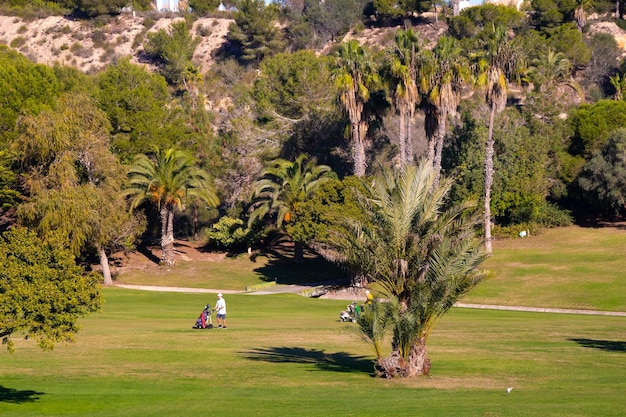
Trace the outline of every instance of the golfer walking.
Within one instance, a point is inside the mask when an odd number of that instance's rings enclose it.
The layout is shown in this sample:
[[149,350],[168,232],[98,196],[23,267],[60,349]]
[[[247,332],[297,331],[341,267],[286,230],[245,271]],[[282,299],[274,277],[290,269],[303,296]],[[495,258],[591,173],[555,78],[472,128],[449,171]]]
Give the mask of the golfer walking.
[[216,309],[216,317],[218,325],[218,329],[219,328],[227,329],[226,322],[226,303],[221,293],[218,293],[218,298],[215,309]]

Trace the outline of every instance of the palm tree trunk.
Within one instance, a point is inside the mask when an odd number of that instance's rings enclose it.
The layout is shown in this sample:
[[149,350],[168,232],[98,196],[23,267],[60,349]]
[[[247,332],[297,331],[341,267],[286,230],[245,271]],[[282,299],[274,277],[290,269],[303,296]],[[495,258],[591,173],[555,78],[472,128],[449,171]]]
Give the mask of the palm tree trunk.
[[485,252],[492,255],[491,228],[491,211],[490,207],[491,193],[491,189],[493,182],[494,165],[493,162],[494,150],[493,131],[496,106],[492,105],[491,108],[489,120],[488,135],[486,144],[485,161],[484,208],[484,219],[485,241]]
[[412,130],[412,126],[413,114],[414,114],[413,110],[409,110],[408,116],[405,121],[406,125],[406,131],[405,129],[406,135],[406,160],[409,164],[413,162],[413,153]]
[[111,273],[109,265],[108,258],[104,249],[105,248],[99,248],[98,251],[100,262],[102,268],[103,278],[104,285],[109,286],[113,284]]
[[353,125],[353,148],[354,170],[354,175],[358,177],[362,177],[365,175],[366,167],[365,142],[365,138],[367,133],[367,122],[360,121],[355,125]]
[[193,238],[198,241],[198,225],[200,221],[198,214],[198,206],[199,205],[195,204],[192,207],[193,213],[193,217],[192,228]]
[[173,211],[165,203],[161,208],[160,212],[161,218],[161,240],[162,256],[161,261],[163,265],[170,266],[174,265],[174,247],[173,224]]
[[385,358],[378,359],[375,365],[375,372],[376,376],[386,378],[392,378],[397,376],[402,377],[411,377],[429,374],[431,363],[427,355],[426,339],[422,337],[411,346],[408,359],[403,358],[398,350],[394,350],[390,355]]
[[399,143],[399,152],[400,166],[404,167],[407,161],[406,157],[407,155],[406,145],[407,139],[406,132],[405,113],[402,109],[398,113],[398,127],[399,133],[398,131]]
[[428,159],[434,167],[435,149],[435,144],[436,142],[435,135],[434,135],[429,138],[428,147],[428,156],[427,154]]
[[433,186],[433,188],[437,186],[439,182],[442,163],[442,149],[443,149],[446,130],[446,116],[447,115],[443,114],[438,117],[440,118],[434,137],[435,149],[435,153],[433,163],[433,168],[435,176]]

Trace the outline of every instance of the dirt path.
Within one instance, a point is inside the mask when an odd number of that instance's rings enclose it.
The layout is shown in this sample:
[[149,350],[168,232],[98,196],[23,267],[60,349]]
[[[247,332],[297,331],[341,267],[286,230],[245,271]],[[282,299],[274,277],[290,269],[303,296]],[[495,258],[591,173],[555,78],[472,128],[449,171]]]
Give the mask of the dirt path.
[[[255,291],[248,292],[241,290],[227,290],[196,288],[174,287],[118,284],[115,284],[116,287],[128,289],[151,291],[170,292],[193,293],[210,293],[239,294],[262,295],[282,293],[300,293],[310,288],[306,286],[290,285],[278,285]],[[454,307],[464,308],[483,309],[509,311],[536,312],[545,313],[592,315],[626,317],[626,312],[599,311],[591,310],[569,309],[534,307],[493,305],[478,304],[456,303]],[[345,294],[341,295],[337,295],[327,298],[351,300],[355,297],[350,294]]]

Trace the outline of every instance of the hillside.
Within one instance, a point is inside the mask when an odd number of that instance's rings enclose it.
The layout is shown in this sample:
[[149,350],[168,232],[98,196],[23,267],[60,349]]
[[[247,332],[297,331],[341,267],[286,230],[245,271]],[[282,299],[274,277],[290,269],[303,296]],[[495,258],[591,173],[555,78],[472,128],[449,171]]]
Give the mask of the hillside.
[[[15,16],[0,16],[0,43],[7,44],[30,58],[34,62],[51,65],[57,62],[77,68],[85,72],[93,72],[103,68],[110,63],[121,57],[130,55],[135,63],[141,62],[142,44],[146,33],[168,28],[175,19],[165,17],[158,20],[148,29],[144,24],[146,20],[142,17],[127,14],[119,16],[106,25],[96,27],[90,22],[79,21],[60,16],[52,16],[31,22],[25,22]],[[192,30],[195,36],[199,36],[201,41],[194,54],[194,61],[205,70],[212,64],[212,52],[222,45],[225,40],[229,24],[233,21],[229,19],[203,18],[195,21]]]
[[[175,18],[165,15],[157,20],[151,17],[134,16],[130,14],[123,14],[111,20],[108,24],[96,26],[93,22],[75,20],[61,16],[53,16],[28,22],[14,16],[0,16],[0,44],[6,44],[26,55],[34,62],[51,65],[56,62],[77,68],[85,72],[95,72],[121,57],[130,55],[134,63],[142,63],[143,42],[146,33],[168,28],[171,23],[182,18]],[[192,34],[201,39],[194,55],[194,62],[206,71],[214,61],[213,54],[225,42],[228,28],[233,19],[215,18],[200,18],[193,23]],[[367,46],[382,45],[393,40],[393,33],[402,26],[364,29],[356,33],[348,33],[343,40],[356,39]],[[443,19],[436,23],[434,17],[424,13],[414,26],[431,47],[437,38],[446,31],[447,27]],[[626,56],[626,33],[613,22],[600,21],[594,22],[591,16],[589,33],[607,33],[612,35]],[[327,45],[321,53],[327,52],[332,45]]]

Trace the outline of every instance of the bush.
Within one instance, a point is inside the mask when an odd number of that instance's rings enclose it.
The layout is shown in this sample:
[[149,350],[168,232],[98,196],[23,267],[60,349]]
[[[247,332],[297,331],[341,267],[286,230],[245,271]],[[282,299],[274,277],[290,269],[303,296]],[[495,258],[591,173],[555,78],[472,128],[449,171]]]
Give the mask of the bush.
[[244,222],[240,219],[236,219],[228,216],[224,216],[215,224],[214,224],[208,233],[209,242],[214,244],[219,247],[225,249],[231,249],[243,247],[249,243],[250,229],[244,226]]
[[22,36],[18,36],[11,41],[10,46],[13,48],[19,48],[25,44],[26,43],[26,39]]

